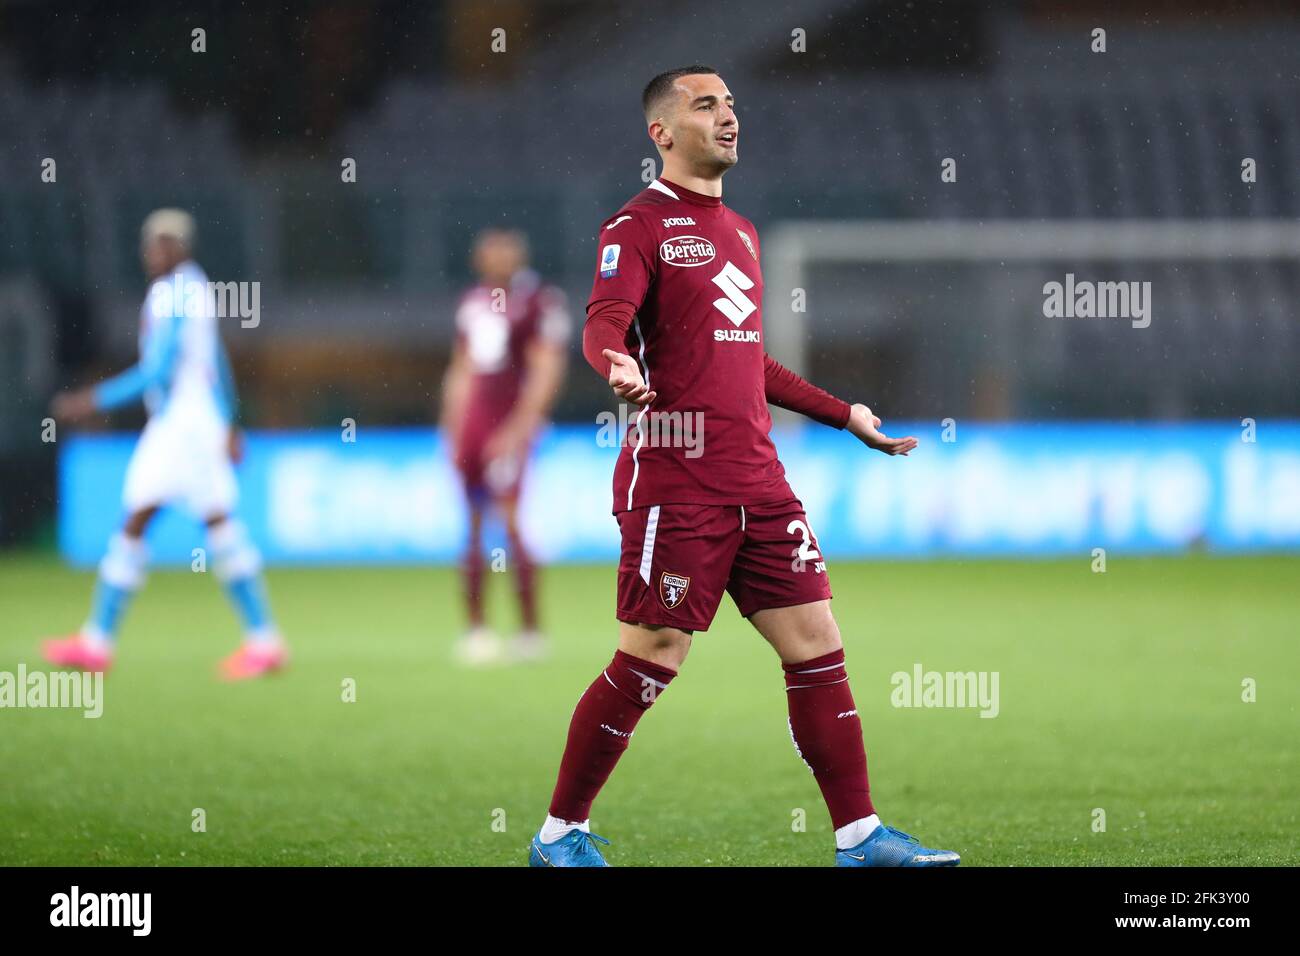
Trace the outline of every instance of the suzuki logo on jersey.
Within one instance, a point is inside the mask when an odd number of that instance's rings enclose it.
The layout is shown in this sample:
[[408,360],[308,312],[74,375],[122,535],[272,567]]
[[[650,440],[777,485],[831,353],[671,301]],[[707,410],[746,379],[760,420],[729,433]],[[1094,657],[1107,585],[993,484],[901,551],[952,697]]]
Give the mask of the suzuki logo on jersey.
[[618,275],[617,266],[621,248],[620,244],[610,244],[603,248],[600,260],[600,275],[602,279],[608,279]]
[[680,605],[685,597],[690,585],[690,577],[671,573],[663,572],[660,579],[660,597],[665,606],[669,609],[674,609]]
[[664,228],[670,228],[680,226],[692,226],[696,225],[696,221],[691,217],[677,217],[673,218],[665,218],[662,220]]
[[698,236],[681,236],[671,238],[663,242],[660,247],[660,257],[665,263],[677,266],[694,267],[706,264],[715,258],[716,252],[714,245],[708,240]]
[[[755,287],[755,282],[728,260],[718,274],[711,280],[725,293],[725,297],[714,300],[713,305],[720,311],[738,328],[759,308],[744,292]],[[759,330],[744,330],[736,329],[714,329],[714,340],[720,342],[760,342]]]

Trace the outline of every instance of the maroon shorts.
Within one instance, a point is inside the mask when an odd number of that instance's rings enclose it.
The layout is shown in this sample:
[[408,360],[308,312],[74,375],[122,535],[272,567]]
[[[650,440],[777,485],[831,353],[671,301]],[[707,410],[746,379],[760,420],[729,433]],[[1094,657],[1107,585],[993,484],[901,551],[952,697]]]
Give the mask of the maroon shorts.
[[618,579],[617,619],[625,622],[672,626],[685,630],[707,630],[726,590],[744,618],[764,609],[792,606],[832,598],[824,560],[801,503],[793,498],[783,502],[749,506],[668,504],[618,513],[622,542]]
[[491,499],[496,500],[519,497],[527,460],[527,453],[520,457],[489,459],[483,449],[483,442],[466,443],[455,463],[460,474],[467,497],[475,501]]

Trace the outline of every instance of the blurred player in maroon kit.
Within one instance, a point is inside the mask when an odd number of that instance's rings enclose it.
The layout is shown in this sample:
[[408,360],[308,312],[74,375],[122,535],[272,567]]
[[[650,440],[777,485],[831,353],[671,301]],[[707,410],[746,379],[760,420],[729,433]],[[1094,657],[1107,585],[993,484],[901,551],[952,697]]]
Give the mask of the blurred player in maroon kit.
[[[785,673],[791,737],[822,791],[835,832],[837,866],[944,866],[958,863],[957,853],[925,848],[914,838],[880,822],[871,802],[861,726],[849,685],[840,633],[832,613],[825,562],[807,516],[791,490],[769,436],[771,403],[852,434],[870,448],[904,456],[916,446],[915,438],[887,438],[869,407],[845,403],[810,384],[766,355],[762,342],[760,243],[754,225],[722,204],[722,175],[737,162],[738,125],[732,95],[714,69],[698,66],[663,73],[648,84],[642,100],[649,132],[663,161],[663,175],[606,220],[598,233],[599,259],[583,335],[583,355],[620,398],[639,406],[614,470],[614,508],[623,540],[617,587],[618,651],[581,697],[574,711],[548,816],[529,847],[531,866],[606,866],[587,820],[595,798],[628,744],[639,719],[678,674],[696,632],[709,627],[724,591],[778,654]],[[686,435],[686,421],[703,423],[703,435]]]
[[513,568],[523,628],[509,650],[516,659],[534,659],[545,652],[536,608],[536,567],[521,537],[517,507],[524,470],[534,436],[546,421],[563,376],[570,321],[563,293],[545,284],[529,266],[526,237],[514,230],[490,229],[479,234],[473,249],[473,267],[480,281],[464,293],[457,308],[455,345],[443,389],[442,428],[463,483],[470,517],[463,572],[469,629],[456,648],[459,657],[467,664],[487,664],[501,659],[507,650],[484,622],[483,591],[486,560],[481,533],[486,510],[493,506],[503,518],[508,540],[507,564]]

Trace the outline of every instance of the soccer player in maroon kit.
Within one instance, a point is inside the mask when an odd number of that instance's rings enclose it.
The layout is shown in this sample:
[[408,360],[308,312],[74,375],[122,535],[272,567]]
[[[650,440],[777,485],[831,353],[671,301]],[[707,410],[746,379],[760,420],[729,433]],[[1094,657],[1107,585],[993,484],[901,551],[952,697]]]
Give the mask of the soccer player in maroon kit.
[[[642,97],[648,131],[661,156],[664,173],[601,225],[599,263],[584,325],[583,355],[620,398],[640,406],[615,466],[614,508],[623,540],[617,587],[618,651],[580,699],[574,712],[547,820],[529,845],[533,866],[606,866],[588,826],[590,806],[628,744],[638,721],[676,676],[696,631],[708,629],[724,590],[779,656],[785,672],[791,737],[822,791],[835,830],[837,866],[930,866],[958,864],[957,853],[923,847],[913,837],[880,823],[871,802],[861,725],[849,687],[841,637],[832,613],[824,559],[801,504],[792,493],[770,437],[770,403],[851,433],[869,447],[896,456],[916,448],[915,438],[888,438],[866,405],[849,405],[805,381],[766,355],[762,343],[760,245],[754,224],[722,204],[722,175],[737,162],[738,125],[732,96],[715,70],[697,65],[663,73],[648,84]],[[663,436],[689,438],[685,423],[697,421],[704,426],[685,451]]]
[[514,230],[490,229],[478,235],[472,261],[480,281],[463,294],[456,311],[456,341],[443,389],[442,428],[463,483],[469,514],[466,549],[462,565],[469,629],[456,648],[458,657],[468,665],[488,664],[502,659],[505,649],[483,620],[483,592],[485,565],[482,537],[484,514],[490,505],[503,516],[508,542],[507,562],[513,566],[523,626],[510,651],[516,659],[535,659],[544,653],[536,606],[536,567],[521,537],[517,507],[524,469],[533,438],[547,418],[563,376],[570,321],[563,292],[542,283],[536,272],[528,268],[528,247],[522,234]]

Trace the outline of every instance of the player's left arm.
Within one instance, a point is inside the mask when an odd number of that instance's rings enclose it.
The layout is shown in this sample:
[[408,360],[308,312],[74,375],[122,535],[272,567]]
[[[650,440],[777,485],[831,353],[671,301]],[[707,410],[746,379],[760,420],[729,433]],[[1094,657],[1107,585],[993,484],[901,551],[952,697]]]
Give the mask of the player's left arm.
[[97,412],[110,411],[140,399],[149,387],[169,381],[179,355],[182,315],[174,314],[164,319],[150,337],[140,362],[93,387],[58,393],[51,403],[51,409],[56,418],[71,420],[83,419]]
[[851,407],[850,419],[846,427],[848,431],[869,447],[891,456],[900,455],[906,456],[918,446],[918,440],[914,437],[890,438],[880,431],[881,421],[865,404],[857,403]]
[[804,415],[816,421],[848,431],[869,447],[889,455],[906,455],[918,445],[916,437],[890,438],[880,431],[881,421],[868,407],[860,403],[850,405],[804,379],[764,353],[765,393],[769,403]]
[[545,422],[559,393],[567,362],[565,351],[561,344],[539,337],[529,343],[525,355],[524,379],[519,399],[511,413],[489,439],[485,449],[489,457],[507,456],[520,452]]
[[535,331],[527,345],[524,356],[523,382],[518,400],[510,414],[489,440],[485,450],[492,457],[520,453],[546,421],[560,391],[567,364],[566,345],[571,329],[571,322],[563,295],[558,290],[548,289],[542,293],[542,304]]

